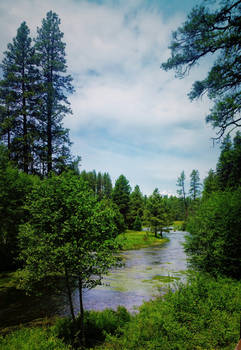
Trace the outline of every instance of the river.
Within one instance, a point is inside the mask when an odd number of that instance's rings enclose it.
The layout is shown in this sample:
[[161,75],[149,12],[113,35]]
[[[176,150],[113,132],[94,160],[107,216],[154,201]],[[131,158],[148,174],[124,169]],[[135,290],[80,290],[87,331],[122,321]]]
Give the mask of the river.
[[[133,311],[145,301],[149,300],[165,292],[168,287],[175,288],[175,282],[185,280],[186,262],[186,256],[182,245],[185,233],[178,231],[172,231],[166,235],[169,239],[169,241],[160,246],[151,247],[134,250],[126,251],[122,253],[125,262],[125,266],[119,269],[111,271],[108,275],[103,277],[103,285],[95,288],[84,293],[84,308],[90,310],[90,309],[101,310],[105,308],[111,308],[116,309],[118,305],[124,305],[129,311]],[[23,293],[12,289],[5,295],[0,295],[0,328],[27,322],[41,317],[55,315],[53,314],[65,315],[69,314],[69,308],[65,298],[58,296],[26,297]],[[75,311],[78,312],[78,293],[77,290],[74,296]]]
[[[170,240],[161,246],[154,246],[137,250],[126,251],[121,254],[125,262],[125,267],[110,272],[103,280],[103,285],[95,288],[84,293],[83,300],[85,309],[103,310],[106,307],[115,309],[120,305],[125,306],[129,311],[133,311],[145,301],[149,300],[161,293],[165,293],[166,289],[171,285],[175,285],[175,282],[185,280],[186,262],[186,255],[182,245],[185,233],[178,231],[172,231],[166,235]],[[76,291],[74,298],[75,310],[78,311],[78,292]],[[69,312],[68,308],[65,308],[65,314]]]

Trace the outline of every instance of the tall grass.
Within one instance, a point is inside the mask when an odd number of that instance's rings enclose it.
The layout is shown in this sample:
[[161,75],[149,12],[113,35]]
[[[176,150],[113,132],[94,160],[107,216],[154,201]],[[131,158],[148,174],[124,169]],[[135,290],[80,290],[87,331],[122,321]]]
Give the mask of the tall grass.
[[0,350],[66,350],[71,348],[66,345],[59,339],[53,335],[50,329],[34,328],[31,329],[25,328],[16,331],[10,334],[5,337],[0,337]]

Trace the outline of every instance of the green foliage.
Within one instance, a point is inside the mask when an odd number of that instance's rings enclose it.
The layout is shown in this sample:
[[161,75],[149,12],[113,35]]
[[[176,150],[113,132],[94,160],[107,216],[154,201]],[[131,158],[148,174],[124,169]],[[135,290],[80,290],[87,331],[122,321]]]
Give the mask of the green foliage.
[[[240,24],[240,18],[241,10],[240,1],[232,0],[225,0],[223,1],[208,1],[203,5],[196,6],[188,16],[186,22],[173,33],[173,39],[170,46],[171,52],[171,56],[166,63],[161,64],[164,70],[175,69],[179,77],[183,77],[196,64],[206,55],[216,53],[216,59],[211,69],[204,80],[194,82],[192,91],[189,96],[191,100],[200,97],[207,92],[208,97],[214,101],[214,106],[211,111],[206,120],[218,129],[219,138],[224,135],[225,131],[240,126],[240,108],[241,104],[240,95],[240,85],[241,81],[239,73],[241,67]],[[214,2],[216,6],[212,6]]]
[[94,170],[90,172],[85,172],[87,171],[83,170],[80,175],[88,183],[90,187],[98,197],[98,200],[104,199],[111,199],[112,191],[112,184],[110,176],[108,173],[100,173],[100,171],[97,175],[95,170]]
[[71,348],[65,345],[61,340],[51,334],[50,330],[46,329],[36,328],[30,329],[24,328],[10,334],[5,337],[0,337],[0,349],[3,350],[42,350],[46,349],[51,350],[66,350]]
[[8,43],[8,49],[4,54],[4,58],[2,62],[3,78],[0,83],[0,102],[3,108],[2,119],[0,125],[0,135],[8,147],[10,157],[17,163],[19,168],[23,170],[27,173],[33,165],[34,158],[36,155],[36,150],[33,143],[38,141],[39,134],[37,126],[38,110],[38,102],[37,89],[39,89],[39,73],[36,64],[36,59],[34,49],[32,46],[32,41],[29,36],[30,32],[28,27],[24,21],[17,30],[17,34],[12,43]]
[[[108,308],[102,311],[95,311],[93,310],[84,312],[84,330],[86,342],[86,347],[90,347],[103,343],[107,335],[120,335],[121,329],[126,323],[130,321],[131,317],[130,313],[123,306],[119,306],[116,311]],[[76,329],[76,324],[69,318],[64,318],[59,318],[56,322],[52,329],[53,334],[57,337],[64,341],[65,344],[75,345]],[[77,318],[77,324],[80,320]]]
[[131,188],[129,184],[129,182],[124,175],[120,175],[118,179],[116,180],[112,195],[112,200],[113,198],[114,203],[116,203],[119,208],[121,214],[123,215],[125,223],[127,224],[127,217],[129,209],[130,196]]
[[158,233],[162,236],[163,230],[171,224],[171,218],[170,211],[165,200],[160,194],[157,188],[153,192],[153,194],[149,197],[146,205],[146,209],[144,213],[145,223],[154,232],[156,237],[157,237]]
[[24,207],[25,200],[27,195],[32,189],[34,182],[38,181],[38,179],[34,177],[21,172],[8,161],[8,154],[4,146],[0,144],[0,223],[1,221],[0,230],[0,271],[16,268],[17,264],[16,259],[18,255],[17,236],[19,229],[19,225],[27,221],[27,213]]
[[200,196],[201,190],[200,191],[201,186],[199,174],[199,171],[194,169],[193,169],[190,175],[190,187],[189,192],[191,197],[194,201]]
[[110,309],[106,309],[102,311],[86,311],[84,316],[85,318],[85,334],[87,342],[87,346],[93,346],[105,340],[107,334],[110,335],[119,335],[121,331],[121,327],[123,327],[126,323],[130,321],[131,317],[129,313],[123,306],[119,306],[116,311]]
[[66,114],[71,113],[67,96],[73,92],[72,77],[66,74],[67,66],[65,56],[65,43],[62,41],[63,35],[59,28],[60,20],[56,13],[49,11],[46,16],[42,21],[42,26],[37,29],[37,36],[35,40],[35,47],[38,64],[41,76],[41,83],[43,88],[41,92],[41,100],[40,117],[41,141],[38,148],[41,161],[43,167],[42,171],[43,175],[53,170],[60,172],[65,168],[65,164],[70,159],[69,149],[70,143],[68,133],[69,131],[63,127],[62,122],[63,118]]
[[[140,190],[139,186],[135,186],[134,190],[131,192],[130,196],[129,209],[127,217],[128,221],[128,227],[131,229],[137,230],[137,231],[141,230],[141,226],[140,219],[141,218],[143,214],[144,204],[143,196]],[[138,226],[134,227],[136,219],[137,220],[139,220]]]
[[222,190],[228,187],[231,188],[236,188],[241,185],[241,135],[238,131],[232,142],[230,137],[228,136],[225,138],[222,144],[221,152],[216,168],[216,172],[218,179],[219,188]]
[[153,245],[160,245],[165,242],[167,241],[167,239],[163,239],[157,238],[151,233],[147,231],[137,231],[127,230],[125,233],[121,234],[116,237],[116,241],[122,250],[126,250],[137,249],[147,247]]
[[28,292],[38,291],[40,287],[59,288],[59,284],[56,284],[56,280],[63,279],[73,321],[75,321],[71,290],[78,284],[80,313],[81,317],[79,342],[84,343],[83,322],[83,307],[82,296],[83,288],[93,288],[101,283],[101,276],[111,267],[118,264],[119,259],[114,254],[116,247],[114,239],[117,234],[117,229],[115,223],[115,212],[112,208],[107,206],[105,201],[98,202],[94,194],[83,180],[73,172],[68,172],[57,176],[53,174],[35,187],[26,202],[26,208],[29,212],[29,222],[22,226],[19,234],[20,258],[24,265],[24,269],[19,272],[20,286]]
[[182,199],[175,196],[171,196],[165,199],[168,207],[170,211],[170,214],[171,220],[176,221],[184,220],[185,216],[185,214],[183,206],[183,201]]
[[206,198],[211,195],[210,194],[219,190],[219,182],[217,174],[211,169],[210,168],[208,175],[204,180],[203,194],[203,198]]
[[133,226],[133,230],[137,231],[141,231],[142,229],[142,223],[140,218],[139,215],[137,215],[134,222]]
[[216,349],[225,350],[234,349],[239,337],[240,312],[241,304],[241,283],[228,279],[222,279],[214,280],[204,276],[193,277],[186,285],[179,284],[179,288],[175,292],[169,291],[165,296],[149,302],[144,303],[140,308],[140,312],[131,318],[130,322],[125,325],[120,336],[109,336],[101,349],[130,350],[151,350],[162,349],[169,350],[178,349],[182,350],[197,349],[209,350]]
[[241,278],[241,246],[240,241],[241,219],[241,188],[239,187],[236,191],[232,192],[227,191],[223,192],[213,192],[207,199],[202,201],[199,210],[189,220],[187,229],[190,233],[186,238],[185,248],[190,257],[190,261],[193,265],[202,270],[207,271],[215,275],[222,274],[237,278]]
[[186,177],[184,172],[183,170],[177,180],[177,188],[178,186],[177,192],[179,196],[183,203],[183,209],[185,217],[187,217],[187,206],[188,208],[187,201],[185,187],[185,181]]
[[72,159],[69,148],[70,144],[68,130],[63,127],[62,122],[64,116],[71,111],[67,97],[74,90],[71,84],[72,78],[66,74],[65,45],[62,41],[63,34],[59,28],[60,21],[56,13],[50,11],[43,20],[41,28],[37,28],[37,35],[33,46],[28,27],[24,21],[17,30],[17,34],[12,43],[8,44],[8,49],[4,54],[2,65],[3,74],[0,84],[0,136],[8,148],[10,158],[15,161],[20,169],[27,173],[38,174],[44,176],[52,170],[58,173],[75,166],[77,160]]

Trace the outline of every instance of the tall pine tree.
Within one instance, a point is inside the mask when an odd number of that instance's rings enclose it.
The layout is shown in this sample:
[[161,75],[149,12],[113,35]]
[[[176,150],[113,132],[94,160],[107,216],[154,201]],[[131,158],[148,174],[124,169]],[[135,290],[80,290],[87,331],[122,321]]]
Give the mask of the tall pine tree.
[[201,192],[200,187],[201,189],[201,184],[200,180],[199,171],[195,169],[193,169],[190,175],[190,187],[189,192],[192,199],[195,200],[200,196]]
[[17,30],[17,34],[12,43],[8,43],[8,49],[4,54],[4,58],[1,66],[3,73],[3,78],[0,84],[1,121],[1,135],[2,139],[7,146],[9,151],[10,158],[16,161],[20,169],[27,173],[31,170],[33,173],[34,163],[34,142],[38,136],[37,127],[38,109],[37,107],[39,99],[38,91],[39,89],[39,75],[35,64],[36,60],[33,48],[31,44],[30,32],[28,27],[24,21]]
[[43,89],[42,94],[43,103],[41,109],[42,120],[41,121],[41,143],[39,146],[40,152],[39,156],[42,163],[42,169],[43,175],[53,170],[60,171],[68,161],[70,157],[69,149],[70,143],[68,134],[68,130],[63,127],[62,122],[63,118],[66,114],[71,113],[68,100],[67,95],[73,92],[72,80],[71,76],[66,74],[67,69],[65,55],[65,43],[62,42],[63,34],[59,29],[60,19],[56,13],[50,11],[43,20],[41,28],[37,28],[37,37],[35,41],[35,47],[38,59],[42,80]]

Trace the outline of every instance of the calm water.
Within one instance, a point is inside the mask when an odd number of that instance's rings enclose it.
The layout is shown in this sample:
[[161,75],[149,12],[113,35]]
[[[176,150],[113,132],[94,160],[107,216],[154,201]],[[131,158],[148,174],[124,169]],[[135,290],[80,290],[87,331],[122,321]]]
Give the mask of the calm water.
[[[128,310],[133,311],[146,300],[149,300],[161,293],[165,293],[167,286],[166,280],[170,280],[173,287],[177,280],[185,280],[186,258],[182,245],[185,233],[176,231],[166,235],[171,240],[158,248],[158,246],[129,251],[122,253],[126,265],[120,269],[111,271],[103,280],[104,284],[84,293],[84,305],[85,309],[90,309],[101,310],[108,307],[116,309],[119,304],[125,306]],[[26,322],[40,317],[49,316],[56,314],[63,315],[69,314],[69,308],[64,297],[57,296],[27,297],[22,293],[13,290],[6,295],[0,295],[0,327],[4,327]],[[78,312],[78,294],[76,290],[74,297],[75,311]]]
[[[172,281],[172,285],[178,280],[185,280],[186,256],[182,245],[183,244],[185,232],[171,232],[166,236],[171,240],[158,248],[158,246],[128,251],[122,253],[126,264],[123,268],[113,271],[103,278],[104,285],[95,288],[84,293],[84,307],[87,309],[101,310],[107,307],[115,309],[119,305],[125,306],[128,310],[133,311],[136,307],[141,305],[145,301],[150,299],[165,292],[168,286],[166,280]],[[78,293],[76,292],[74,296],[75,308],[78,312]],[[67,307],[64,312],[69,312]],[[168,276],[171,278],[166,278],[162,276]]]

